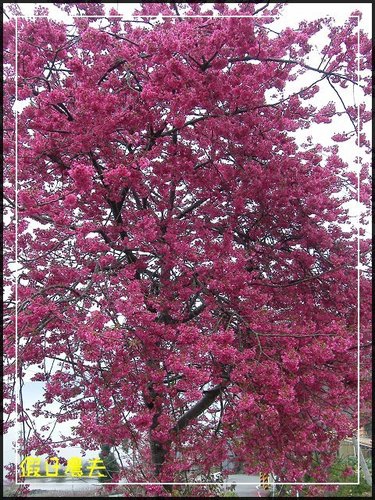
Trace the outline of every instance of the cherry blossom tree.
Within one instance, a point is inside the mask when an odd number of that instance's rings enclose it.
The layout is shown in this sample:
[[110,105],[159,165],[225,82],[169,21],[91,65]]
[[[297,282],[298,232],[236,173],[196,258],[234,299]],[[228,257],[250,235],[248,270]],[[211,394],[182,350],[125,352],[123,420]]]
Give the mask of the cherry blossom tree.
[[[121,450],[122,474],[127,480],[145,482],[189,482],[219,466],[229,457],[243,465],[245,472],[274,471],[282,481],[302,481],[306,473],[323,482],[341,439],[353,435],[357,426],[357,389],[358,254],[360,259],[361,398],[367,401],[370,316],[368,263],[369,243],[365,234],[369,196],[368,165],[361,161],[370,147],[363,129],[371,114],[362,103],[370,91],[371,43],[363,32],[358,35],[358,18],[352,17],[340,27],[330,18],[301,23],[298,30],[275,28],[275,20],[283,18],[283,4],[239,4],[238,11],[224,4],[214,4],[215,17],[202,17],[203,4],[143,4],[134,19],[122,19],[113,9],[108,15],[103,4],[55,4],[72,16],[70,23],[48,17],[46,7],[35,8],[40,17],[15,19],[11,12],[4,26],[5,134],[5,283],[10,291],[5,306],[6,395],[10,426],[16,410],[24,436],[19,441],[19,452],[55,455],[69,443],[87,449]],[[22,387],[31,367],[33,380],[45,382],[45,397],[28,413],[22,404]],[[355,220],[350,218],[346,202],[356,198],[359,174],[361,203],[360,241]],[[75,420],[74,435],[54,439],[60,423]],[[343,141],[358,149],[357,162],[345,161],[340,148]],[[315,39],[326,32],[326,41],[313,59]],[[54,423],[38,428],[35,423],[41,416]],[[319,129],[301,142],[298,132]],[[20,390],[18,409],[15,400],[16,379]],[[359,97],[356,104],[350,102],[353,88]]]

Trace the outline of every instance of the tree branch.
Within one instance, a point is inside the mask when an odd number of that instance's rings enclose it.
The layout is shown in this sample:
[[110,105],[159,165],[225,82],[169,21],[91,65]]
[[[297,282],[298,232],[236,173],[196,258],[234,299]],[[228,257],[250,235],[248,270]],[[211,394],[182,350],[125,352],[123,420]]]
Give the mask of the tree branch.
[[98,31],[100,31],[113,37],[117,39],[125,40],[126,41],[132,45],[133,45],[139,48],[141,47],[141,45],[123,36],[116,34],[118,33],[113,33],[106,31],[103,29],[102,29]]
[[265,58],[261,58],[250,56],[246,56],[244,57],[240,57],[230,58],[228,62],[244,62],[248,61],[255,60],[262,62],[278,62],[286,64],[290,64],[299,65],[304,68],[323,74],[327,76],[334,76],[348,81],[354,84],[359,85],[359,83],[344,75],[334,72],[328,71],[322,70],[324,69],[315,68],[300,61],[293,60],[289,59],[275,58],[271,57]]
[[183,415],[178,420],[176,424],[172,430],[176,433],[183,429],[188,425],[190,421],[202,414],[205,410],[209,408],[216,399],[222,392],[225,387],[224,383],[220,383],[213,388],[204,392],[205,394],[200,401],[199,401]]
[[193,211],[193,210],[201,205],[209,199],[207,198],[198,200],[195,202],[190,206],[186,208],[181,212],[177,215],[178,220],[179,219],[182,219],[184,216]]
[[114,64],[109,68],[99,80],[97,83],[98,85],[103,82],[110,73],[126,62],[126,60],[124,59],[118,59],[120,60],[116,60]]
[[180,14],[176,3],[174,2],[172,2],[171,5],[176,13],[177,17],[180,22],[183,21],[183,20]]
[[56,110],[61,114],[62,114],[68,118],[68,121],[74,121],[74,119],[70,112],[69,111],[63,103],[60,103],[56,105],[52,103],[52,107]]
[[358,133],[356,125],[354,121],[350,115],[344,102],[340,94],[332,83],[328,77],[327,80],[329,84],[335,92],[341,102],[343,107],[351,122],[353,126],[356,135]]
[[253,15],[255,15],[264,10],[269,6],[270,2],[271,1],[267,1],[266,3],[267,4],[254,11]]

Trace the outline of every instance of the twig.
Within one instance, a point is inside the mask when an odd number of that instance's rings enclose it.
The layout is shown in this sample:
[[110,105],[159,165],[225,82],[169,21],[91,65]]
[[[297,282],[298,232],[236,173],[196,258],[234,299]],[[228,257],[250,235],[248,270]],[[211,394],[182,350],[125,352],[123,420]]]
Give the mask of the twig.
[[342,105],[352,124],[355,132],[357,135],[357,129],[356,125],[354,121],[350,115],[344,102],[340,94],[332,83],[328,77],[327,80],[329,84],[335,92],[337,95],[342,104]]
[[180,14],[176,3],[172,2],[171,5],[176,13],[177,17],[180,22],[183,21],[183,20]]
[[244,62],[248,61],[255,60],[262,62],[278,62],[286,64],[292,64],[299,65],[304,68],[317,72],[321,73],[328,76],[335,76],[342,79],[346,80],[356,85],[359,85],[359,83],[344,75],[334,72],[327,71],[317,68],[315,68],[300,61],[293,60],[289,59],[275,58],[271,57],[265,58],[261,58],[250,56],[246,56],[244,57],[240,57],[230,58],[228,62]]
[[265,6],[261,7],[255,11],[254,11],[253,15],[255,15],[260,12],[264,10],[269,6],[270,2],[268,1],[267,1]]

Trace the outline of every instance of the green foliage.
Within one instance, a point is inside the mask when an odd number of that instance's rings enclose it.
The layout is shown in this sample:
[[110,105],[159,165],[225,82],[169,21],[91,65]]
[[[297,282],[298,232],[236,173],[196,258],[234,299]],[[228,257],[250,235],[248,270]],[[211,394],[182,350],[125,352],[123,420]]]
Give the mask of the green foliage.
[[238,497],[238,496],[234,491],[230,490],[227,490],[219,496],[224,497]]
[[120,470],[120,467],[115,457],[114,453],[110,451],[111,447],[108,445],[102,445],[101,452],[99,456],[103,463],[106,468],[105,475],[107,476],[103,477],[99,477],[98,480],[101,483],[108,483],[113,482],[114,475],[118,474]]
[[28,496],[29,490],[28,486],[22,486],[12,483],[4,486],[3,493],[3,498],[12,498],[17,497],[24,498]]
[[[367,483],[361,471],[359,485],[345,484],[335,487],[334,491],[329,490],[329,487],[319,486],[305,486],[298,496],[307,497],[311,496],[334,497],[372,497],[372,488]],[[329,472],[329,476],[326,482],[337,483],[357,483],[358,462],[356,457],[352,456],[344,458],[337,458],[330,468]],[[291,486],[279,486],[276,491],[275,496],[283,497],[296,496]],[[306,475],[303,482],[310,483],[317,482],[314,478]],[[365,461],[371,471],[372,461],[370,457]],[[319,495],[315,494],[316,490],[319,490]]]
[[[330,476],[329,480],[332,482],[357,482],[358,463],[356,457],[349,457],[345,459],[337,459],[330,469]],[[372,487],[366,483],[363,473],[360,473],[360,481],[358,485],[347,485],[339,486],[336,492],[331,492],[325,496],[345,497],[371,496]],[[348,467],[352,467],[353,471],[353,474],[347,476],[343,474]],[[366,461],[370,469],[371,466],[371,459]]]

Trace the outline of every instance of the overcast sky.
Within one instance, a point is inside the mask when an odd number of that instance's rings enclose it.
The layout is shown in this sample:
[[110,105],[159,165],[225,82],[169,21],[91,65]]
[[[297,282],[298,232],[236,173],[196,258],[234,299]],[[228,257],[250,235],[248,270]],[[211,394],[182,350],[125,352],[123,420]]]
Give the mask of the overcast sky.
[[[371,30],[372,7],[370,2],[331,3],[327,2],[310,3],[295,3],[289,4],[285,3],[284,11],[288,26],[296,25],[300,20],[309,19],[314,19],[321,17],[332,16],[339,22],[343,21],[355,10],[360,10],[363,14],[363,18],[361,22],[362,26],[365,31],[370,32]],[[113,7],[121,14],[125,16],[131,15],[140,4],[138,3],[119,2],[117,3],[106,3],[108,10]],[[34,7],[41,4],[33,3],[24,3],[21,8],[24,15],[33,15]],[[57,7],[52,4],[44,3],[50,10],[51,17],[55,17],[56,13],[59,18],[61,18],[61,12]],[[209,9],[212,4],[208,3],[206,8]],[[10,4],[4,3],[5,6]]]

